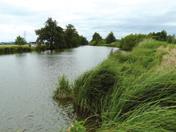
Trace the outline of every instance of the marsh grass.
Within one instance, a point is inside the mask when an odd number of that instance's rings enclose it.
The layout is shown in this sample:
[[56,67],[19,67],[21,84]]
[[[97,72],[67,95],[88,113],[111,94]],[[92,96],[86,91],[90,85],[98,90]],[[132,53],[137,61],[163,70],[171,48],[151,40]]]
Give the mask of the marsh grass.
[[53,97],[54,99],[59,101],[61,103],[67,103],[68,101],[72,101],[73,99],[73,93],[72,86],[69,81],[65,76],[64,74],[61,78],[60,76],[58,83],[59,82],[57,85],[57,88],[55,92]]
[[144,40],[138,44],[133,50],[129,52],[119,51],[110,55],[108,59],[106,60],[100,65],[88,72],[79,77],[74,83],[73,88],[74,104],[74,108],[78,115],[84,118],[80,118],[82,119],[90,118],[95,116],[98,117],[90,121],[94,122],[98,127],[89,125],[87,131],[95,130],[102,132],[107,132],[111,131],[124,132],[130,131],[131,132],[165,132],[176,131],[176,74],[175,63],[176,57],[175,52],[176,46],[165,42],[156,41],[152,40]]
[[28,45],[0,45],[0,54],[6,54],[19,53],[28,52],[32,51],[31,47]]
[[47,50],[47,46],[45,45],[40,45],[38,44],[34,47],[33,47],[30,45],[24,44],[26,45],[14,45],[11,44],[7,45],[0,45],[0,55],[4,54],[8,54],[21,53],[29,52],[34,51],[39,52]]

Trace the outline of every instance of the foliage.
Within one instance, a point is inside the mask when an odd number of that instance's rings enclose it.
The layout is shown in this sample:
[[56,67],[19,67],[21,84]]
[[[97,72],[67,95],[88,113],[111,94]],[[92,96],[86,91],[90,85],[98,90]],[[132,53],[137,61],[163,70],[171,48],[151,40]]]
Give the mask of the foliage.
[[70,128],[70,132],[86,132],[86,128],[84,126],[84,122],[79,121],[81,122],[75,121],[72,127]]
[[24,40],[26,39],[20,36],[17,36],[16,41],[15,39],[15,44],[19,45],[23,45],[27,44],[26,40]]
[[116,39],[113,33],[114,32],[110,32],[106,38],[106,43],[109,44],[116,41]]
[[168,35],[167,37],[167,41],[168,43],[172,43],[175,44],[176,42],[176,40],[175,35]]
[[53,18],[47,18],[49,19],[45,22],[45,26],[43,28],[36,30],[37,37],[38,35],[37,41],[39,44],[43,44],[47,45],[48,49],[57,49],[66,48],[70,48],[78,46],[87,44],[87,39],[84,37],[79,35],[77,31],[73,25],[69,24],[67,25],[65,31],[62,27],[58,26],[56,20],[51,19]]
[[95,32],[92,37],[91,44],[94,45],[98,45],[102,40],[102,38],[99,33]]
[[163,31],[159,32],[154,33],[156,32],[150,33],[149,32],[149,36],[153,37],[151,38],[153,39],[161,41],[166,41],[167,39],[167,33],[164,29]]
[[66,29],[64,35],[65,35],[65,39],[67,46],[68,48],[69,46],[69,48],[78,46],[79,42],[79,37],[78,33],[73,25],[70,24],[66,26]]
[[[113,85],[114,86],[116,82],[115,75],[110,71],[106,69],[98,69],[96,70],[91,72],[91,74],[88,73],[83,76],[75,82],[75,86],[73,87],[74,91],[74,96],[77,97],[77,100],[75,100],[75,104],[78,104],[78,108],[76,111],[83,111],[79,109],[80,108],[88,112],[87,113],[87,114],[92,115],[100,113],[101,107],[103,103],[104,98],[105,98],[108,92],[109,94],[112,90]],[[84,83],[84,85],[80,85],[80,83]],[[81,113],[80,112],[80,116],[83,116],[85,115],[81,115]],[[85,102],[86,104],[86,105],[84,104]],[[84,114],[86,113],[82,113]],[[85,79],[87,80],[84,80]],[[87,87],[84,87],[85,86]]]
[[88,45],[89,43],[87,39],[83,36],[79,36],[79,41],[80,45]]
[[28,52],[32,51],[31,47],[27,45],[0,45],[0,54],[6,54],[19,53]]
[[162,32],[153,32],[148,34],[148,38],[149,37],[156,40],[163,41],[167,41],[168,43],[172,43],[173,44],[174,43],[175,45],[176,41],[175,35],[170,35],[164,30],[160,31]]
[[45,22],[45,26],[42,28],[35,31],[36,33],[37,36],[38,34],[37,42],[42,44],[46,44],[49,48],[50,49],[60,48],[64,48],[65,47],[64,32],[62,28],[58,26],[56,20],[52,20],[52,18],[47,18],[49,19]]
[[137,44],[145,38],[146,38],[146,35],[140,34],[131,34],[129,35],[128,35],[125,37],[121,39],[121,42],[120,47],[122,50],[126,50],[129,51],[133,49]]
[[54,95],[54,99],[55,99],[59,101],[68,101],[73,99],[71,98],[73,98],[71,85],[66,77],[64,75],[60,78],[59,79],[59,85],[58,83],[57,88]]
[[[81,112],[81,114],[85,116],[85,118],[96,115],[99,117],[100,127],[96,130],[102,132],[113,131],[154,131],[158,132],[163,131],[175,131],[176,129],[176,83],[176,72],[175,67],[173,61],[176,57],[168,53],[173,53],[172,50],[176,48],[174,45],[163,42],[153,40],[149,40],[145,40],[139,43],[131,52],[119,51],[113,54],[99,66],[92,70],[79,77],[75,82],[73,87],[74,93],[74,107],[79,116]],[[166,65],[170,59],[171,62],[170,65]],[[167,56],[167,61],[164,60]],[[95,123],[98,120],[94,120]]]
[[33,48],[33,50],[38,51],[43,51],[47,50],[47,46],[43,44],[37,44],[35,48]]

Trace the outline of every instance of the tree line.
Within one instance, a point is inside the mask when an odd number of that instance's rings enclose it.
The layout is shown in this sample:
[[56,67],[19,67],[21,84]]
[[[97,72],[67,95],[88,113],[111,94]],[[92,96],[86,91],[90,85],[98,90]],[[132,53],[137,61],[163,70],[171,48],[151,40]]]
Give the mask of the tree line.
[[90,44],[96,46],[97,45],[108,44],[112,43],[116,41],[116,38],[113,33],[114,32],[110,32],[104,40],[101,35],[99,33],[95,32],[92,37],[92,41],[91,39]]
[[95,46],[107,44],[105,45],[112,45],[115,41],[116,43],[115,42],[116,46],[118,43],[118,47],[119,47],[124,50],[131,50],[136,44],[145,39],[152,39],[160,41],[164,41],[170,43],[176,44],[176,39],[175,35],[171,35],[169,34],[164,30],[163,30],[159,32],[153,32],[146,34],[130,34],[126,36],[121,38],[122,39],[116,39],[116,38],[113,33],[114,32],[110,32],[104,40],[102,37],[99,33],[95,32],[92,37],[92,40],[90,42],[91,45],[95,45]]
[[[71,48],[76,47],[82,45],[87,45],[88,43],[88,41],[84,36],[80,35],[79,34],[76,29],[73,25],[69,24],[66,27],[66,29],[61,28],[63,27],[58,26],[57,21],[52,19],[53,18],[48,18],[48,19],[45,23],[44,27],[41,28],[36,30],[35,32],[37,36],[37,40],[36,41],[37,45],[44,45],[48,48],[47,49],[53,50],[54,49]],[[23,45],[27,43],[25,39],[23,37],[19,36],[18,36],[15,41],[15,44],[22,45]]]
[[[82,45],[86,45],[88,44],[96,46],[101,45],[112,45],[112,43],[116,42],[118,43],[120,48],[126,50],[130,50],[134,47],[136,43],[138,43],[144,39],[149,38],[150,38],[161,41],[166,41],[169,43],[176,43],[176,40],[175,35],[170,35],[164,30],[160,32],[153,32],[146,34],[130,34],[120,39],[116,39],[116,38],[113,32],[111,32],[104,38],[97,32],[94,33],[90,42],[83,36],[79,34],[75,27],[71,24],[68,24],[64,30],[61,26],[58,26],[57,21],[52,19],[53,18],[48,18],[43,27],[39,29],[35,30],[36,36],[37,34],[37,38],[36,42],[39,47],[45,46],[46,48],[44,49],[48,49],[52,50],[54,49],[71,48],[76,47]],[[27,43],[25,39],[23,37],[19,36],[15,39],[15,44],[20,45],[26,44]]]
[[148,34],[131,34],[126,36],[122,38],[121,38],[120,42],[120,46],[119,47],[124,50],[128,50],[128,51],[133,49],[134,46],[135,48],[136,44],[137,44],[145,39],[152,39],[160,41],[164,41],[168,43],[176,44],[176,39],[175,35],[171,35],[169,34],[164,30],[163,30],[159,32],[152,32]]
[[47,18],[49,19],[45,22],[45,26],[42,28],[35,31],[37,36],[37,43],[39,44],[43,44],[47,46],[49,50],[50,49],[54,49],[67,48],[71,48],[76,47],[82,45],[87,45],[88,43],[87,39],[84,36],[80,35],[79,34],[76,29],[73,25],[69,24],[66,27],[66,29],[64,29],[61,27],[57,25],[57,21],[52,19],[53,18]]

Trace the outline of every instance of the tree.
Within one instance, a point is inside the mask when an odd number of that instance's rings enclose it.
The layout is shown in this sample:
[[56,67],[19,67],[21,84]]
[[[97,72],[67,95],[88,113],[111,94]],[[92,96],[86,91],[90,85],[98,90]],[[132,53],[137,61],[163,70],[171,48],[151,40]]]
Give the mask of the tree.
[[167,41],[167,32],[164,30],[160,31],[162,32],[158,32],[154,33],[156,32],[150,33],[149,32],[148,36],[156,40],[163,41]]
[[80,45],[88,45],[89,42],[88,41],[84,36],[80,36],[79,38],[80,40]]
[[109,44],[116,41],[116,39],[113,33],[114,32],[110,32],[106,38],[106,43]]
[[52,49],[61,48],[65,48],[66,46],[65,47],[64,33],[63,29],[61,27],[57,26],[57,24],[56,20],[52,20],[52,18],[47,18],[49,19],[45,22],[45,26],[42,28],[35,31],[36,33],[37,36],[38,34],[37,42],[40,43],[46,44],[48,48],[52,50]]
[[17,36],[16,41],[15,39],[15,44],[19,45],[23,45],[27,43],[25,39],[26,38],[20,37],[22,36]]
[[95,32],[92,37],[91,44],[94,45],[98,45],[99,43],[102,39],[102,38],[99,33]]
[[67,47],[72,48],[70,47],[75,47],[80,45],[79,40],[80,42],[79,38],[80,40],[79,35],[77,31],[73,25],[69,24],[66,26],[66,29],[64,33],[65,40]]

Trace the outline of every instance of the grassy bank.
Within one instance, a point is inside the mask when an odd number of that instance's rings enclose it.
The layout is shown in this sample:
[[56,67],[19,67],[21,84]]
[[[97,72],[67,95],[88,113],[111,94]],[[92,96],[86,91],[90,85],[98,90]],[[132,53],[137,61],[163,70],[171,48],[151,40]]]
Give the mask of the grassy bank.
[[[71,95],[74,102],[74,109],[78,116],[78,120],[83,120],[88,127],[88,131],[94,130],[102,132],[116,131],[123,132],[129,131],[132,132],[139,132],[143,131],[150,132],[163,132],[176,131],[176,46],[169,43],[152,40],[144,40],[137,45],[132,51],[127,52],[123,51],[119,51],[113,54],[100,65],[79,77],[74,83],[74,85],[70,85]],[[78,129],[85,131],[82,124],[85,124],[76,122],[76,125],[72,127],[71,132]]]
[[21,46],[17,45],[0,45],[0,54],[8,54],[17,53],[26,52],[30,52],[31,51],[31,47],[30,47],[27,45],[19,45]]
[[40,46],[32,47],[29,45],[0,45],[0,54],[3,55],[1,54],[6,54],[21,53],[35,51],[42,51],[46,50],[46,46],[42,46],[44,45]]

